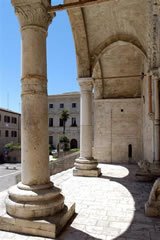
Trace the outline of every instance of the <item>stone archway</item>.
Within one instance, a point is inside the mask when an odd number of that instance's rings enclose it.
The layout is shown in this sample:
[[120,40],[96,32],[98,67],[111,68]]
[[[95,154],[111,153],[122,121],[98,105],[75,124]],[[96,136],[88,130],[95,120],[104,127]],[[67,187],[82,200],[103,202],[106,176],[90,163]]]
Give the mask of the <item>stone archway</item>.
[[70,148],[73,149],[78,147],[78,143],[76,139],[72,139],[70,142]]

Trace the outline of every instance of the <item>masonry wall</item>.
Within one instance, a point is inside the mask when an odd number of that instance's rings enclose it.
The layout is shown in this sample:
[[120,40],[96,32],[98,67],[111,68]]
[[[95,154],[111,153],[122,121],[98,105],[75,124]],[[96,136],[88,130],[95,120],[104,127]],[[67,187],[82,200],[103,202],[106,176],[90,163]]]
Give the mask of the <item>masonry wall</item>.
[[130,160],[136,162],[142,159],[142,109],[141,98],[134,98],[132,99],[113,99],[99,100],[95,100],[95,108],[94,106],[95,112],[94,143],[93,154],[96,159],[100,162],[113,163],[118,163],[122,162],[127,163],[129,160],[129,145],[131,145],[132,151],[132,156]]

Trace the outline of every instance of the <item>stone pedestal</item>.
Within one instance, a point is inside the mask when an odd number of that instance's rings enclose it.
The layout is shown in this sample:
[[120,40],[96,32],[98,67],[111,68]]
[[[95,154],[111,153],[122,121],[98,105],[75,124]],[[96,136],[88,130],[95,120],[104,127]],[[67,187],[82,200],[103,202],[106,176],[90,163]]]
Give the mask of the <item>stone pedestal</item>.
[[75,168],[73,171],[73,175],[76,176],[99,176],[101,172],[99,168],[96,166],[98,165],[97,160],[93,159],[92,154],[92,103],[92,89],[93,87],[92,78],[81,78],[79,79],[79,83],[81,90],[81,96],[80,117],[80,156],[79,158],[75,160]]
[[22,162],[22,181],[9,189],[6,199],[4,214],[0,216],[0,229],[4,230],[49,237],[55,237],[66,224],[70,217],[74,214],[75,208],[74,204],[65,205],[63,196],[60,189],[55,187],[54,184],[50,181],[49,164],[48,141],[48,108],[47,85],[46,52],[46,39],[48,27],[53,17],[47,13],[47,8],[50,4],[50,0],[36,0],[36,2],[29,0],[13,0],[12,2],[15,7],[16,13],[18,15],[21,27],[22,39],[22,122],[22,138],[21,142]]
[[149,198],[148,202],[145,205],[145,212],[146,216],[153,217],[159,217],[160,215],[160,178],[158,178],[155,182],[152,188]]

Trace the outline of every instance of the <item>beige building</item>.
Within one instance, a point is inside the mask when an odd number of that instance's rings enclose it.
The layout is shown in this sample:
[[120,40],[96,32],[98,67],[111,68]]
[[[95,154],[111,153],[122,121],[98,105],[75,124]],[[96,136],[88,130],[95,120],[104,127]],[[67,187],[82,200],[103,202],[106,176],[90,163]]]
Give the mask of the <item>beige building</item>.
[[13,111],[8,110],[6,109],[0,108],[0,150],[1,152],[5,144],[13,142],[14,143],[20,143],[20,139],[21,135],[20,132],[21,116],[20,114]]
[[60,136],[62,136],[63,130],[63,122],[61,119],[61,114],[63,110],[68,110],[69,116],[69,118],[66,123],[65,135],[67,136],[70,142],[70,147],[73,148],[79,148],[80,144],[80,93],[78,92],[74,92],[70,93],[67,93],[55,95],[52,95],[48,96],[48,117],[49,137],[49,144],[56,148],[59,141]]

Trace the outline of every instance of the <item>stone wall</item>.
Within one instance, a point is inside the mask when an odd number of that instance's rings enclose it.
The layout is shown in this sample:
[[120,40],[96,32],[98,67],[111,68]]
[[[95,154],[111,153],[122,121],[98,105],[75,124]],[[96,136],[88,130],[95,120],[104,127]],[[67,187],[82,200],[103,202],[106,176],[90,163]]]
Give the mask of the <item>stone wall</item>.
[[79,152],[76,152],[60,158],[54,161],[52,161],[49,163],[50,171],[50,175],[53,175],[60,172],[68,169],[74,167],[74,165],[75,159],[79,157]]
[[[62,157],[54,161],[51,161],[49,164],[50,171],[50,175],[53,175],[66,170],[70,168],[73,168],[74,166],[75,159],[79,157],[79,152],[75,152],[75,153],[70,154],[67,156]],[[16,181],[17,183],[21,181],[21,174],[17,174],[16,177]]]
[[[133,99],[117,99],[95,100],[95,117],[94,140],[94,145],[93,152],[94,158],[100,162],[111,163],[125,163],[131,160],[134,162],[142,159],[142,109],[141,98],[137,98]],[[132,145],[132,155],[131,159],[129,159],[129,145]]]

